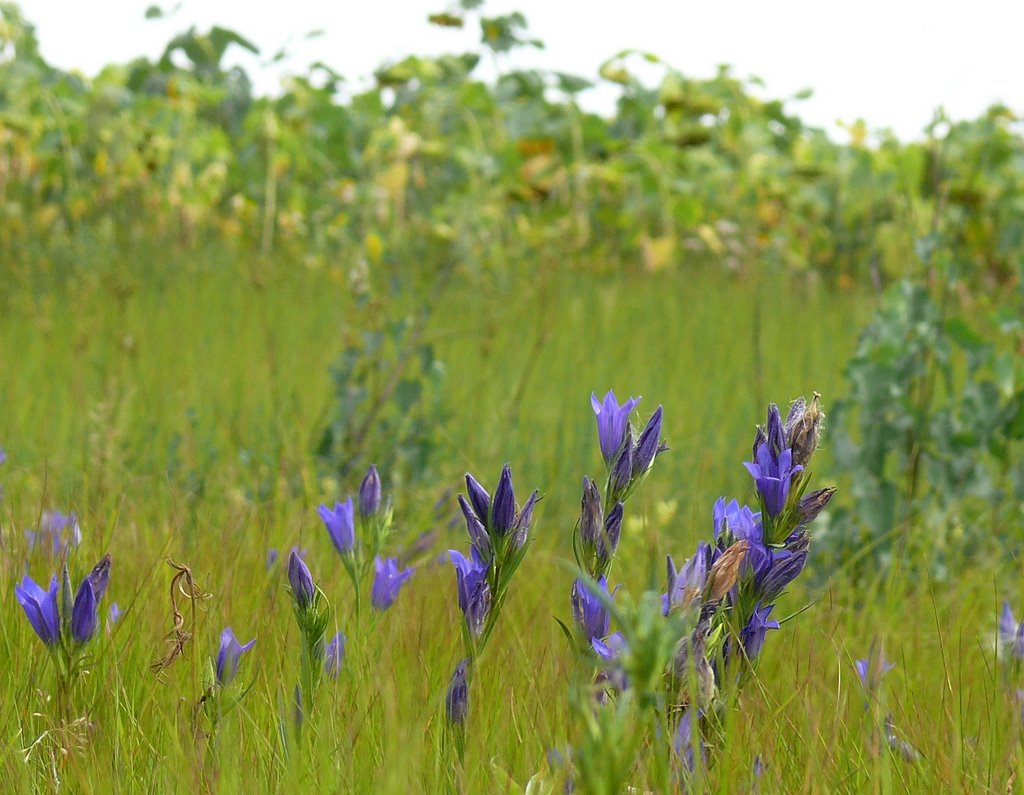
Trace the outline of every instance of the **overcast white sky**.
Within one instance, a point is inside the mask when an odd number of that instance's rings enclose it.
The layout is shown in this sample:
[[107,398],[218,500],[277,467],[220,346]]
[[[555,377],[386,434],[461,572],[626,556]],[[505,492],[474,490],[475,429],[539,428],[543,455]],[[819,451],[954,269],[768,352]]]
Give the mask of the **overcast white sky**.
[[[621,49],[634,48],[654,52],[690,76],[711,76],[719,63],[731,63],[737,76],[757,75],[765,81],[769,96],[785,97],[810,86],[815,97],[792,107],[806,120],[842,139],[835,122],[864,118],[872,128],[889,127],[903,138],[918,137],[939,104],[954,118],[973,117],[997,100],[1024,114],[1024,3],[1019,0],[862,0],[858,1],[798,0],[488,0],[483,11],[492,15],[518,9],[526,15],[532,34],[546,43],[544,51],[523,51],[512,63],[570,72],[595,79],[599,64]],[[106,63],[127,61],[139,55],[158,56],[170,37],[195,23],[202,30],[216,23],[236,30],[261,47],[264,61],[290,40],[296,42],[291,60],[272,67],[260,66],[260,59],[234,58],[248,69],[260,91],[275,91],[282,73],[300,71],[311,61],[324,60],[359,87],[379,64],[408,55],[466,51],[479,40],[479,29],[443,30],[426,24],[426,14],[446,10],[447,0],[353,0],[266,2],[255,0],[186,0],[171,19],[148,21],[142,18],[150,0],[20,0],[24,15],[36,25],[44,57],[58,66],[94,74]],[[615,93],[608,88],[584,100],[591,109],[606,110]],[[302,35],[317,28],[327,32],[319,39],[302,43]]]

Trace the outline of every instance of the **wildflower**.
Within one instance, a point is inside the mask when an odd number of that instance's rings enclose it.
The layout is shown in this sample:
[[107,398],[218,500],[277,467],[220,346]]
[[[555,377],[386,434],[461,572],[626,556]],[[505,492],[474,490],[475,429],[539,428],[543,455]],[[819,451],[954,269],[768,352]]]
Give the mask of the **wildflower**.
[[[610,624],[610,618],[608,610],[595,591],[581,578],[577,578],[573,585],[571,593],[571,600],[574,619],[588,642],[595,638],[601,639],[608,635]],[[603,576],[597,580],[597,587],[607,596],[608,592],[607,579]]]
[[87,576],[80,584],[74,600],[71,616],[71,636],[76,643],[83,644],[90,640],[95,633],[98,623],[98,602],[92,581]]
[[377,556],[374,563],[375,573],[371,599],[372,605],[377,611],[382,611],[391,606],[397,597],[403,584],[413,575],[415,569],[411,568],[400,570],[397,559],[391,558],[384,560]]
[[768,630],[780,628],[779,622],[767,618],[774,606],[761,607],[759,602],[753,612],[746,626],[740,633],[740,641],[748,660],[754,660],[761,651]]
[[327,529],[331,540],[338,552],[344,555],[352,552],[355,546],[354,509],[351,496],[343,503],[336,502],[333,511],[323,504],[318,507],[318,512]]
[[57,576],[53,575],[48,592],[29,577],[25,577],[20,585],[15,585],[15,595],[25,612],[34,630],[46,645],[52,647],[60,640],[60,619],[57,600],[58,590]]
[[275,548],[268,549],[265,565],[266,570],[269,571],[275,566],[279,558],[279,551]]
[[30,553],[40,546],[49,542],[51,554],[57,558],[70,548],[76,548],[80,545],[82,538],[82,531],[75,513],[65,514],[60,511],[47,511],[42,514],[38,531],[25,530],[25,535]]
[[872,655],[864,659],[855,660],[855,670],[865,690],[870,694],[876,692],[884,676],[895,667],[895,664],[888,662],[881,653],[874,660],[872,664]]
[[361,515],[365,518],[371,517],[377,513],[381,503],[381,481],[376,467],[371,465],[359,488],[359,507]]
[[1019,659],[1024,658],[1024,620],[1018,625],[1008,602],[1005,602],[999,624],[998,637],[1000,647],[1014,658]]
[[457,665],[451,678],[445,701],[447,720],[454,725],[460,725],[464,723],[468,710],[468,681],[467,677],[469,663],[469,659],[462,659]]
[[616,632],[603,639],[591,638],[591,647],[598,656],[606,665],[598,677],[598,683],[606,683],[611,690],[624,691],[629,687],[629,681],[624,671],[623,660],[628,649],[626,640],[622,632]]
[[735,540],[744,539],[750,541],[761,541],[762,535],[760,524],[760,513],[755,513],[746,505],[740,506],[735,499],[727,503],[724,497],[720,497],[715,503],[713,510],[714,537],[723,549]]
[[756,571],[754,587],[761,599],[766,602],[774,600],[802,572],[807,560],[809,545],[809,535],[805,532],[800,532],[781,550],[774,549],[766,550],[765,560]]
[[602,402],[592,393],[591,403],[596,416],[598,429],[600,448],[606,464],[611,466],[623,445],[628,427],[628,417],[639,402],[641,398],[631,398],[620,406],[613,391],[609,390]]
[[663,613],[667,616],[672,608],[679,606],[683,607],[698,604],[710,569],[716,559],[711,546],[704,542],[700,542],[696,552],[683,566],[681,570],[677,571],[672,556],[667,556],[667,591],[662,597]]
[[632,479],[636,479],[645,473],[652,465],[657,454],[661,450],[660,443],[660,436],[663,410],[660,404],[641,433],[634,451],[632,463]]
[[316,588],[311,573],[299,554],[294,548],[289,554],[288,576],[290,587],[297,606],[301,610],[307,609],[313,605],[316,594]]
[[808,494],[803,497],[798,504],[797,508],[798,520],[798,525],[801,526],[808,524],[815,519],[818,515],[827,505],[837,490],[835,487],[826,487],[828,488],[819,489]]
[[[525,545],[535,506],[538,498],[535,489],[521,509],[516,505],[510,467],[506,463],[503,468],[493,500],[487,492],[472,475],[466,473],[466,480],[470,512],[477,522],[471,522],[470,515],[466,514],[467,524],[472,542],[478,532],[477,523],[483,527],[489,540],[487,546],[494,550],[499,540],[511,534],[513,548],[518,549]],[[490,560],[487,550],[478,549],[483,558]],[[467,507],[462,500],[460,504],[465,515]]]
[[231,627],[226,627],[221,634],[220,645],[216,660],[216,680],[223,688],[232,682],[237,673],[241,655],[251,649],[255,643],[255,639],[245,644],[240,644]]
[[591,549],[597,549],[604,521],[601,495],[594,481],[584,475],[583,484],[583,493],[581,504],[580,537],[585,546]]
[[679,720],[673,739],[673,747],[678,766],[677,773],[681,779],[681,791],[688,791],[685,782],[695,771],[699,752],[701,762],[703,762],[705,753],[700,734],[699,719],[699,714],[695,708],[691,706],[686,709]]
[[460,494],[457,499],[465,518],[468,534],[473,548],[477,550],[483,560],[489,561],[493,554],[486,528],[464,497]]
[[302,690],[300,685],[296,684],[294,688],[293,703],[293,717],[297,730],[300,731],[304,723],[304,712],[302,696]]
[[483,632],[492,602],[491,592],[487,577],[489,565],[482,560],[475,547],[471,547],[471,558],[467,558],[456,550],[449,550],[450,559],[456,568],[458,603],[464,615],[467,627],[472,635],[478,637]]
[[754,478],[768,515],[773,518],[779,515],[785,507],[788,497],[793,476],[804,468],[792,463],[792,451],[788,448],[783,450],[776,456],[771,452],[770,441],[758,446],[754,462],[745,462],[745,466]]
[[108,586],[111,566],[111,558],[110,554],[106,554],[96,566],[91,570],[86,579],[90,581],[94,590],[95,598],[97,603],[101,600]]
[[335,681],[338,677],[342,667],[346,641],[346,636],[340,630],[328,644],[325,650],[324,661],[324,668],[326,673]]
[[901,739],[896,732],[891,713],[885,717],[885,737],[887,745],[905,761],[910,763],[918,761],[920,755],[914,747],[906,741]]
[[122,610],[117,602],[114,602],[109,605],[107,620],[107,630],[110,631],[115,624],[117,624],[123,615],[123,611]]
[[818,445],[821,423],[825,416],[818,406],[819,395],[814,393],[811,405],[807,406],[804,398],[799,398],[792,403],[784,428],[784,433],[787,444],[793,450],[793,462],[798,465],[806,466]]
[[6,451],[2,448],[0,448],[0,465],[6,463],[8,457]]

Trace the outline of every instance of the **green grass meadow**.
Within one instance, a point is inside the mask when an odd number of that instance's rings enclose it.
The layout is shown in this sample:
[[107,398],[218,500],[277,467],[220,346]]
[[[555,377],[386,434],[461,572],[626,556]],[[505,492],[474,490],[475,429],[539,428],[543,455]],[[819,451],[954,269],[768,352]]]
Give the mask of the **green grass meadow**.
[[[542,491],[529,552],[473,684],[467,753],[457,783],[470,793],[561,791],[562,781],[547,771],[546,751],[573,744],[580,729],[567,695],[577,661],[554,619],[570,621],[571,545],[582,476],[602,466],[589,394],[643,395],[641,419],[663,404],[669,446],[631,506],[612,580],[634,594],[663,587],[665,554],[680,560],[711,533],[711,503],[722,494],[752,500],[752,483],[742,467],[766,401],[785,402],[816,389],[827,405],[844,391],[843,369],[876,298],[795,278],[743,277],[708,269],[605,275],[524,264],[499,280],[452,279],[422,332],[445,367],[435,482],[402,484],[381,472],[396,509],[396,546],[436,528],[429,547],[414,554],[417,572],[390,610],[355,620],[351,585],[315,511],[318,505],[355,492],[361,473],[342,480],[327,475],[313,453],[333,398],[329,369],[361,317],[341,268],[312,269],[285,259],[260,260],[213,248],[187,260],[153,251],[140,269],[114,263],[57,276],[40,271],[13,282],[0,298],[0,442],[10,457],[1,468],[0,726],[3,792],[436,792],[450,782],[441,748],[445,688],[461,647],[454,572],[441,553],[465,545],[454,496],[467,470],[492,487],[504,462],[511,463],[520,500],[534,487]],[[994,651],[995,620],[1002,600],[1019,594],[1017,561],[998,561],[939,582],[902,575],[898,565],[877,581],[855,584],[813,553],[805,577],[784,596],[775,617],[803,612],[772,634],[737,705],[705,786],[714,793],[751,792],[753,755],[765,761],[759,792],[1009,792],[1021,762],[1019,707],[1007,697]],[[51,508],[77,512],[84,537],[70,564],[77,578],[108,550],[113,556],[111,583],[102,608],[116,600],[126,614],[95,641],[67,724],[56,713],[53,668],[12,593],[24,573],[48,582],[55,561],[28,549],[23,533]],[[303,742],[285,752],[280,725],[290,726],[298,640],[282,560],[293,545],[301,547],[349,642],[338,682],[325,681],[305,718]],[[252,687],[212,740],[194,728],[204,669],[227,625],[256,647],[242,659],[239,681]],[[161,674],[150,669],[168,650],[171,574],[166,558],[188,565],[203,591],[183,654]],[[875,644],[898,666],[887,676],[884,703],[867,710],[852,664]],[[921,758],[908,764],[881,744],[872,723],[886,710]],[[371,270],[371,282],[394,316],[416,312],[426,285],[391,295],[384,275]],[[831,484],[827,428],[815,475]],[[633,785],[641,792],[656,787],[641,757]],[[269,572],[265,562],[272,547],[283,557]],[[385,449],[390,439],[373,436],[370,450]]]

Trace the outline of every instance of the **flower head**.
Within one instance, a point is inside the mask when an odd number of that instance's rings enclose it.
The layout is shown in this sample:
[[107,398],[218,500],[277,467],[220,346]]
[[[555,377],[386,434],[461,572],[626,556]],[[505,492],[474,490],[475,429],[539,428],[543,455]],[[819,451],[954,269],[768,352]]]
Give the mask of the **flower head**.
[[457,498],[465,519],[468,533],[473,548],[477,550],[482,559],[489,561],[492,556],[493,552],[485,526],[464,497],[460,494]]
[[607,465],[611,465],[623,444],[627,430],[629,416],[641,398],[631,398],[620,406],[613,391],[609,390],[602,401],[597,398],[596,394],[592,393],[591,403],[596,416],[601,451]]
[[226,627],[221,634],[220,645],[216,660],[216,680],[222,686],[227,686],[236,676],[238,669],[241,655],[251,649],[255,643],[255,639],[245,644],[240,644],[231,627]]
[[[460,497],[460,505],[466,518],[470,539],[482,558],[489,560],[496,548],[503,548],[497,543],[507,536],[511,536],[513,548],[518,549],[525,545],[538,496],[535,489],[521,509],[516,505],[510,466],[504,464],[493,500],[487,492],[471,474],[466,474],[468,501]],[[482,535],[487,535],[487,543],[483,542]]]
[[325,672],[334,680],[338,679],[343,663],[346,640],[344,633],[339,631],[328,644],[325,650],[324,659],[324,666]]
[[316,587],[311,574],[308,568],[300,556],[298,550],[292,549],[289,555],[288,572],[289,584],[297,607],[301,610],[307,609],[313,605],[316,595]]
[[60,618],[58,606],[58,582],[55,574],[52,578],[49,590],[45,590],[29,577],[25,577],[21,583],[15,586],[15,594],[34,630],[47,646],[54,646],[60,640]]
[[856,660],[854,664],[856,672],[865,690],[872,694],[877,690],[883,677],[894,668],[895,664],[887,661],[880,652],[877,656],[872,654],[867,658]]
[[668,584],[667,591],[662,597],[663,614],[668,615],[672,608],[679,606],[684,607],[699,604],[710,569],[716,558],[715,550],[708,543],[700,542],[696,552],[683,566],[681,570],[677,571],[672,556],[667,556],[667,566]]
[[478,637],[483,631],[491,606],[492,599],[488,578],[489,564],[483,561],[474,546],[469,559],[456,550],[449,550],[449,556],[456,569],[458,603],[464,615],[467,627],[472,635]]
[[762,608],[759,603],[754,610],[746,626],[740,633],[740,640],[747,658],[752,661],[758,656],[763,646],[768,630],[779,629],[780,625],[777,621],[767,619],[774,606],[773,604]]
[[110,631],[115,624],[117,624],[123,615],[123,611],[117,602],[113,602],[109,605],[107,620],[107,630]]
[[789,494],[792,479],[795,474],[802,471],[803,467],[792,463],[792,452],[788,447],[775,456],[768,441],[758,447],[754,462],[746,462],[745,466],[753,477],[763,500],[765,509],[770,517],[774,518],[780,514],[785,507]]
[[659,450],[663,449],[660,445],[660,438],[663,410],[660,404],[638,438],[632,461],[632,476],[634,480],[644,474],[652,465]]
[[376,514],[381,504],[381,483],[378,471],[375,466],[371,465],[359,488],[359,508],[362,516],[368,518]]
[[[608,635],[610,624],[610,616],[607,608],[598,596],[584,580],[577,578],[572,586],[571,597],[573,615],[576,623],[588,643],[595,638],[602,639]],[[607,579],[603,576],[597,580],[597,586],[604,595],[608,596]]]
[[454,725],[460,725],[464,723],[468,710],[468,673],[469,659],[463,659],[457,665],[453,672],[447,692],[445,701],[447,720]]
[[83,644],[89,641],[95,633],[98,623],[98,602],[92,582],[87,576],[80,584],[74,600],[71,617],[71,635],[76,643]]
[[375,575],[372,591],[371,601],[373,608],[379,611],[385,610],[392,605],[399,593],[403,584],[413,575],[414,571],[412,567],[402,570],[399,567],[397,559],[391,557],[384,560],[377,556],[374,563]]
[[1024,620],[1018,625],[1008,602],[1004,602],[1003,610],[1000,618],[998,635],[1000,646],[1014,658],[1019,659],[1024,658]]
[[336,502],[333,511],[323,504],[318,507],[318,512],[325,525],[331,540],[337,550],[342,554],[347,554],[352,552],[355,546],[354,506],[350,496],[344,503]]

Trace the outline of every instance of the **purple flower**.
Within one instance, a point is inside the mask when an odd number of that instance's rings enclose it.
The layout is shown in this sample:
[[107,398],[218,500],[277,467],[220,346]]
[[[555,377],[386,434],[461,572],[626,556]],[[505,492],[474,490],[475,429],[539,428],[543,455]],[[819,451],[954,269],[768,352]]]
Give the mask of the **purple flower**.
[[489,561],[494,554],[484,525],[464,497],[460,494],[458,500],[461,509],[465,518],[468,534],[472,545],[479,553],[483,560]]
[[492,597],[487,577],[490,565],[483,561],[475,547],[471,547],[471,558],[467,558],[456,550],[449,550],[450,558],[456,569],[458,603],[464,615],[467,627],[473,637],[478,637],[483,631],[491,607]]
[[304,610],[312,606],[316,595],[316,588],[311,573],[295,548],[289,553],[288,577],[293,597],[299,610]]
[[8,458],[6,451],[2,448],[0,448],[0,464],[4,464]]
[[633,463],[634,451],[632,431],[631,427],[627,425],[621,450],[613,465],[610,480],[612,493],[616,498],[620,498],[626,493],[633,479]]
[[359,507],[362,517],[369,518],[376,514],[381,504],[381,481],[376,467],[371,465],[359,488]]
[[762,602],[772,602],[802,572],[807,560],[809,544],[809,536],[805,531],[801,531],[787,543],[783,549],[765,549],[765,559],[755,570],[755,588]]
[[318,512],[325,525],[334,546],[342,554],[347,554],[353,551],[355,544],[354,511],[352,500],[350,496],[344,503],[336,502],[333,511],[322,504],[318,507]]
[[505,464],[492,502],[487,492],[472,475],[467,473],[466,478],[469,506],[464,499],[459,501],[466,519],[471,541],[477,547],[476,539],[479,534],[479,526],[483,527],[489,540],[486,549],[477,548],[481,556],[489,560],[497,541],[511,533],[513,548],[521,548],[526,542],[537,498],[537,490],[533,491],[521,510],[516,504],[510,467]]
[[265,565],[266,570],[269,571],[275,566],[279,558],[279,551],[275,548],[268,549]]
[[58,593],[58,583],[57,578],[54,574],[47,592],[27,575],[20,584],[15,586],[15,595],[25,612],[34,630],[47,646],[53,646],[60,640],[60,620],[57,597]]
[[627,648],[625,637],[620,632],[616,632],[603,639],[595,638],[591,639],[591,646],[601,659],[607,662],[614,662],[619,660]]
[[632,478],[636,479],[645,473],[651,466],[660,448],[660,438],[663,410],[660,404],[638,439],[633,456],[632,467]]
[[325,671],[333,680],[337,680],[341,670],[343,663],[346,640],[344,633],[339,631],[328,644],[325,650],[324,659],[324,667]]
[[468,710],[468,673],[469,659],[463,659],[457,665],[453,673],[446,695],[445,701],[447,720],[454,725],[460,725],[464,723]]
[[774,518],[780,514],[786,505],[793,475],[803,470],[802,466],[792,464],[792,451],[787,448],[776,457],[771,454],[768,443],[763,443],[758,449],[754,462],[745,462],[745,466],[753,477],[764,502],[764,507],[770,517]]
[[80,545],[82,538],[82,531],[75,513],[65,514],[59,511],[47,511],[42,514],[38,531],[25,530],[29,553],[33,552],[37,546],[49,545],[49,550],[54,557],[58,557],[70,548],[76,548]]
[[685,710],[678,723],[673,740],[673,748],[678,766],[678,772],[683,781],[680,782],[682,791],[686,792],[685,780],[695,769],[698,750],[703,761],[704,750],[701,740],[699,728],[698,715],[695,708],[691,706]]
[[688,560],[678,572],[671,556],[667,556],[667,573],[668,577],[667,592],[662,597],[663,613],[667,616],[673,607],[698,604],[710,569],[716,557],[714,549],[708,543],[700,542],[695,555]]
[[760,543],[762,539],[762,531],[760,525],[760,514],[754,512],[747,506],[740,506],[736,500],[732,500],[727,503],[724,497],[720,497],[715,503],[713,510],[714,534],[716,540],[726,536],[725,547],[731,543],[729,536],[736,540],[756,541]]
[[106,554],[101,560],[90,572],[87,576],[93,587],[96,601],[99,602],[105,593],[108,585],[111,566],[111,558],[110,554]]
[[641,398],[631,398],[620,406],[613,391],[609,390],[602,402],[597,399],[596,394],[592,393],[591,403],[596,416],[601,451],[605,461],[610,466],[623,444],[628,426],[629,416]]
[[123,611],[122,610],[117,602],[112,602],[109,607],[107,621],[107,630],[110,631],[115,624],[117,624],[123,615]]
[[89,641],[95,633],[98,623],[98,600],[91,580],[87,576],[80,584],[74,600],[71,617],[71,636],[76,643],[83,644]]
[[894,668],[895,664],[889,662],[880,653],[876,658],[873,654],[868,658],[856,660],[854,664],[857,674],[865,689],[870,693],[876,692],[883,677]]
[[255,643],[255,639],[243,645],[239,643],[231,627],[226,627],[221,634],[220,645],[216,660],[216,680],[223,687],[228,685],[236,676],[238,669],[241,655],[251,649]]
[[1005,601],[999,624],[999,645],[1016,659],[1024,659],[1024,620],[1018,625],[1008,602]]
[[[608,635],[610,624],[610,618],[608,610],[599,597],[583,579],[577,578],[572,586],[571,599],[573,615],[577,625],[588,642],[594,639],[603,639]],[[608,593],[607,579],[603,576],[597,580],[597,586],[607,597]]]
[[599,536],[596,550],[598,559],[603,562],[609,560],[617,548],[620,538],[624,511],[623,503],[617,502],[605,519],[603,530]]
[[379,611],[384,611],[393,604],[399,593],[403,584],[413,575],[414,571],[412,567],[401,571],[396,558],[389,558],[382,560],[378,555],[374,561],[375,577],[372,589],[371,601],[373,608]]
[[759,603],[755,608],[746,626],[740,633],[740,641],[748,659],[752,661],[757,657],[761,650],[768,630],[779,629],[780,625],[777,621],[767,619],[774,606],[760,607]]
[[595,482],[584,475],[583,484],[583,492],[581,502],[580,536],[583,544],[591,549],[597,549],[604,521],[603,512],[602,497]]

